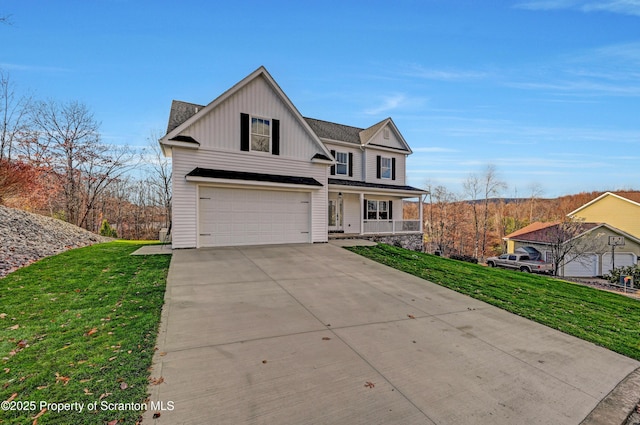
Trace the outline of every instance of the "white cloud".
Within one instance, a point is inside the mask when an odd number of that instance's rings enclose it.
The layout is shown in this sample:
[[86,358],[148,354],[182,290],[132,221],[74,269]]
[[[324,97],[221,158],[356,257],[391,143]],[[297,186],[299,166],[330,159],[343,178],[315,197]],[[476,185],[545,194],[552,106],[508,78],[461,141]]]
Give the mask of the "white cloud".
[[570,9],[577,10],[588,13],[601,11],[636,16],[640,16],[640,0],[535,0],[516,4],[516,8],[531,10],[547,10]]
[[419,65],[410,65],[408,69],[402,72],[405,75],[425,79],[441,81],[452,81],[475,80],[486,78],[489,74],[485,72],[471,71],[464,71],[453,69],[444,70],[440,69],[431,69],[425,68]]
[[418,152],[423,153],[452,153],[459,152],[459,150],[455,149],[448,148],[442,147],[420,147],[416,148],[411,148],[414,153]]
[[403,108],[416,108],[423,104],[424,100],[420,98],[411,98],[401,93],[398,93],[386,96],[383,96],[379,105],[370,108],[363,111],[367,115],[374,115],[387,114],[391,111]]

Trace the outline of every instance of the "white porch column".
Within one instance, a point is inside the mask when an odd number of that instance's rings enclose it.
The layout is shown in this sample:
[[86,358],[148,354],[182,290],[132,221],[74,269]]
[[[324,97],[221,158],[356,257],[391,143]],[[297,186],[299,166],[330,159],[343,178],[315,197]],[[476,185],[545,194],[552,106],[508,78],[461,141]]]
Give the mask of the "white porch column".
[[360,234],[361,236],[364,232],[364,193],[361,192],[359,195],[360,201],[360,213],[361,217],[360,222]]
[[420,220],[419,229],[422,234],[423,232],[423,198],[421,194],[419,197],[419,222]]

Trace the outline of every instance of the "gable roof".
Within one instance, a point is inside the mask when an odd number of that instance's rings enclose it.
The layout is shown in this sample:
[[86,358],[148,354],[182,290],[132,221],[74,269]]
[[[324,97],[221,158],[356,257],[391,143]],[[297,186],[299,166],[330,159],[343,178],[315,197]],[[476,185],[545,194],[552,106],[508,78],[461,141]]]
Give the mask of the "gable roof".
[[257,78],[264,78],[268,85],[273,89],[293,115],[296,117],[300,124],[306,131],[320,150],[325,156],[330,157],[330,153],[293,104],[268,72],[264,66],[260,67],[205,106],[200,108],[201,105],[191,104],[179,101],[175,101],[172,105],[173,123],[170,115],[168,130],[166,135],[160,139],[161,145],[173,139],[192,124],[199,119],[231,97]]
[[[559,227],[562,223],[556,223],[523,233],[515,235],[511,234],[504,238],[523,242],[539,243],[544,244],[557,243],[562,231]],[[565,242],[580,236],[587,232],[604,225],[603,223],[577,223],[576,234],[564,241]]]
[[393,122],[392,118],[387,118],[365,129],[306,117],[304,119],[320,138],[332,141],[338,141],[350,143],[360,146],[368,144],[386,125],[390,126],[396,134],[403,148],[397,148],[373,144],[371,145],[391,149],[395,149],[412,153],[411,149]]
[[559,223],[557,222],[534,222],[503,237],[503,239],[511,239],[516,238],[519,236],[527,234],[532,232],[536,232],[545,228],[553,226]]
[[574,215],[580,211],[595,203],[608,196],[612,196],[619,199],[629,203],[634,204],[640,207],[640,193],[634,192],[619,192],[624,194],[624,196],[611,192],[606,192],[589,202],[585,204],[573,211],[566,215],[570,217]]

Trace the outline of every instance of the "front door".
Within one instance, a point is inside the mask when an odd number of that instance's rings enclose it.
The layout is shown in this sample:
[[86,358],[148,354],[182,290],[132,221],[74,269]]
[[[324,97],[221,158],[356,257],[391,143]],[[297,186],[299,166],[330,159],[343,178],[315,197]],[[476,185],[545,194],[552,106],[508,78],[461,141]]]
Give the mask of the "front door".
[[328,230],[332,232],[343,232],[343,200],[341,196],[336,199],[329,199],[328,214]]

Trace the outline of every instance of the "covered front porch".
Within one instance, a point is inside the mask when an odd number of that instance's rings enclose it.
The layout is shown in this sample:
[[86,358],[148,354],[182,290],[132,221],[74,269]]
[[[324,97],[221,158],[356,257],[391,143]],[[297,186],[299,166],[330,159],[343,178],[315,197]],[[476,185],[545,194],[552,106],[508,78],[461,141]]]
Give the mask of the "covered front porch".
[[[397,186],[333,179],[329,179],[328,214],[329,239],[362,237],[368,239],[378,236],[403,235],[418,234],[420,240],[423,232],[422,225],[422,196],[426,191],[408,186]],[[405,208],[405,200],[413,200],[413,206]]]

